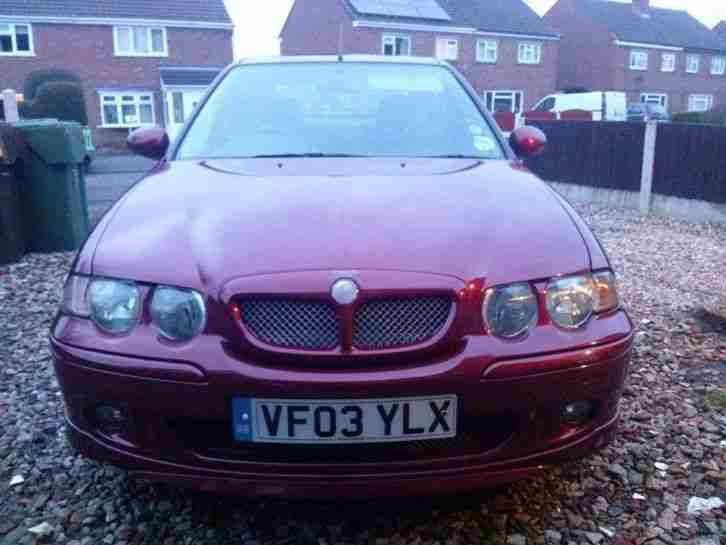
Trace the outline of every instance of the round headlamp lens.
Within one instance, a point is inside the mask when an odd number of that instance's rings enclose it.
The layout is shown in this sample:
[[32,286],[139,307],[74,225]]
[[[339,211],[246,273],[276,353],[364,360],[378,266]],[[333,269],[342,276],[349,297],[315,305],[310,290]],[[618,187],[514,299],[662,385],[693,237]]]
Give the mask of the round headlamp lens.
[[487,329],[495,336],[506,338],[513,338],[522,335],[536,323],[538,314],[537,298],[529,283],[518,283],[505,286],[490,288],[486,293],[484,302],[483,315]]
[[591,275],[583,275],[553,279],[546,287],[546,307],[551,320],[557,325],[564,328],[572,329],[580,327],[588,321],[593,312],[593,303],[594,283]]
[[140,300],[140,293],[135,283],[115,280],[97,279],[92,281],[88,289],[88,302],[90,309],[90,317],[97,326],[104,331],[116,335],[121,335],[127,333],[138,323],[141,309]]
[[175,341],[187,341],[200,334],[206,325],[206,308],[202,295],[195,291],[162,286],[155,289],[151,303],[150,311],[153,323],[165,338]]

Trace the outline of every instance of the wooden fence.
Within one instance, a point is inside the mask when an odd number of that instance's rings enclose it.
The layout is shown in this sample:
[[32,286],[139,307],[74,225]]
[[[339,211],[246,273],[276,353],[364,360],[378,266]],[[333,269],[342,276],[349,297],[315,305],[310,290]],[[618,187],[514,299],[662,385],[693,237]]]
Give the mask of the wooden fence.
[[543,179],[557,182],[628,191],[640,192],[644,144],[645,124],[581,121],[562,121],[528,120],[527,124],[540,128],[547,135],[548,143],[543,154],[528,160],[528,167]]

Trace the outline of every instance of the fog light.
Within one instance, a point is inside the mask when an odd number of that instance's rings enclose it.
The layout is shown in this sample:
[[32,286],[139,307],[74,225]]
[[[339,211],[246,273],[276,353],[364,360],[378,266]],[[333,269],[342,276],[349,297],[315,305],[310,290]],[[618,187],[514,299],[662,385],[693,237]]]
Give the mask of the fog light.
[[97,407],[95,413],[99,424],[106,426],[119,426],[126,422],[126,417],[124,411],[119,408],[107,405],[102,405]]
[[562,414],[562,420],[567,424],[574,425],[578,425],[582,424],[590,418],[592,414],[593,404],[588,401],[578,401],[567,404],[563,407]]

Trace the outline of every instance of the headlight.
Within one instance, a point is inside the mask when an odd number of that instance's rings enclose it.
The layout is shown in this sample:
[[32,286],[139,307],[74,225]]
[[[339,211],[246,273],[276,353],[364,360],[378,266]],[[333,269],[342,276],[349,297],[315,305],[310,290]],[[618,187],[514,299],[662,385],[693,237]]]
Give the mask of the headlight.
[[591,274],[573,276],[550,280],[546,290],[546,306],[549,316],[555,324],[561,327],[571,329],[581,327],[589,320],[593,313],[600,313],[612,310],[619,306],[614,274],[609,271],[601,271]]
[[98,327],[104,331],[116,335],[121,335],[127,333],[138,323],[141,309],[139,290],[134,283],[125,281],[102,279],[94,279],[89,285],[87,299],[91,318]]
[[523,334],[536,323],[538,315],[538,308],[536,295],[528,283],[520,283],[488,289],[486,293],[483,306],[483,317],[488,330],[495,336],[507,338],[513,338]]
[[206,308],[202,295],[195,291],[161,286],[155,288],[150,309],[153,323],[164,337],[170,340],[179,341],[189,340],[201,333],[205,326],[206,320]]
[[594,282],[592,276],[586,275],[565,277],[551,280],[546,289],[546,306],[549,316],[555,324],[563,328],[574,329],[582,326],[588,321],[593,312],[593,304]]

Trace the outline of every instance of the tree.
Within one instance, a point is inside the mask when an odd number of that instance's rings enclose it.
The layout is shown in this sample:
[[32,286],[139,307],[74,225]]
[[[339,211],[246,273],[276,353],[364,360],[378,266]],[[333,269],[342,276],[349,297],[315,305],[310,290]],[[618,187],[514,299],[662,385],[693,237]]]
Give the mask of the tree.
[[41,86],[47,83],[61,81],[74,83],[80,86],[81,82],[80,77],[75,73],[66,69],[54,68],[49,69],[43,69],[34,71],[27,76],[24,83],[23,92],[25,101],[33,101],[36,97]]
[[65,81],[57,81],[42,84],[37,92],[37,96],[30,107],[30,118],[54,118],[64,121],[74,121],[87,126],[88,120],[86,106],[82,88],[76,83]]

